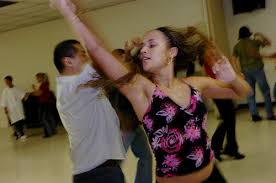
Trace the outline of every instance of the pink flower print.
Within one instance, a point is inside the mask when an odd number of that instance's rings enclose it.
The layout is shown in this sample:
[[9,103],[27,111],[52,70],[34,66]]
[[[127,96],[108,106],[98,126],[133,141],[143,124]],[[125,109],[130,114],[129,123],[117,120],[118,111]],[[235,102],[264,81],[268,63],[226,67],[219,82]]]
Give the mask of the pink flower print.
[[196,90],[194,91],[194,95],[193,95],[196,99],[198,101],[202,102],[202,98],[200,92]]
[[151,145],[153,150],[157,150],[160,146],[161,148],[160,138],[157,136],[155,136],[152,140],[152,141]]
[[184,139],[182,134],[181,133],[178,129],[172,129],[168,131],[168,133],[161,137],[161,147],[165,152],[169,153],[173,153],[178,152],[182,147],[183,142],[184,144]]
[[168,174],[167,174],[170,170],[170,168],[168,167],[162,167],[161,170],[165,175],[166,173],[166,177]]
[[189,120],[186,124],[186,126],[195,126],[195,119],[193,118]]
[[194,160],[196,161],[196,165],[195,165],[197,169],[202,163],[203,161],[203,149],[201,148],[195,148],[195,149],[191,154],[186,157],[189,159]]
[[191,113],[195,113],[194,112],[196,108],[197,102],[197,98],[195,96],[191,96],[191,99],[189,109],[188,108],[187,112]]
[[189,141],[193,142],[198,139],[199,139],[201,135],[200,133],[200,129],[197,127],[196,126],[194,122],[194,119],[190,120],[184,127],[185,135],[184,135],[186,139],[191,140]]
[[148,115],[147,116],[146,115],[143,121],[143,122],[146,126],[146,128],[150,131],[152,131],[153,121]]
[[160,108],[164,109],[159,111],[155,114],[161,116],[165,116],[166,118],[166,122],[169,123],[171,122],[177,111],[177,107],[175,105],[171,104],[166,104]]
[[162,99],[163,99],[167,96],[158,88],[157,87],[154,93],[154,96],[159,98]]
[[165,158],[164,162],[161,164],[164,165],[174,171],[176,171],[178,168],[181,162],[181,159],[177,158],[175,154],[171,155],[166,155]]
[[162,137],[166,134],[168,133],[168,126],[164,127],[163,127],[155,132],[154,131],[154,135],[159,136],[157,137]]

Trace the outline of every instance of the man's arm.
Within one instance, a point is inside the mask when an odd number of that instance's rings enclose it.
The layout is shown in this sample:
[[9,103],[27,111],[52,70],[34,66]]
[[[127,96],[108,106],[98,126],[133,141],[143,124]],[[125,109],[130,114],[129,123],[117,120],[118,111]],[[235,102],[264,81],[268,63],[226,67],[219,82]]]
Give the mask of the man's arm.
[[264,46],[271,46],[271,42],[270,39],[269,39],[261,33],[257,32],[256,34],[255,32],[253,36],[255,40],[257,40],[261,41],[263,47]]
[[[266,55],[262,55],[263,58],[273,59],[276,59],[276,52],[271,54]],[[276,61],[276,60],[275,60],[275,61]]]
[[236,62],[238,62],[238,58],[236,56],[232,56],[230,60],[230,62],[235,72],[237,73],[241,72],[241,70],[240,65]]
[[238,61],[238,58],[237,57],[233,55],[230,60],[230,62],[234,70],[237,74],[243,78],[244,78],[244,76],[242,72],[241,67]]
[[9,113],[8,112],[7,104],[6,97],[5,92],[6,94],[5,90],[6,89],[4,89],[1,95],[0,105],[1,103],[1,105],[4,109],[5,114]]

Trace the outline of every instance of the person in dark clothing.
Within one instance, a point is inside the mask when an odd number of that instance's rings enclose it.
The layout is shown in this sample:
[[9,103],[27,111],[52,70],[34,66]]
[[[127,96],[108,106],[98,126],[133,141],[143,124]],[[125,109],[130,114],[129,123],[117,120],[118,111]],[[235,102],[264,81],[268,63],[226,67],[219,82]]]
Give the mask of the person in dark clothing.
[[37,73],[36,76],[37,82],[38,80],[38,85],[30,95],[37,96],[37,97],[39,105],[38,116],[40,121],[43,125],[44,131],[44,138],[50,137],[55,134],[56,134],[56,127],[57,123],[55,118],[55,110],[54,112],[55,106],[55,96],[51,90],[50,92],[48,77],[46,73]]
[[[246,157],[242,154],[238,152],[238,146],[236,138],[236,118],[235,107],[233,101],[230,99],[215,99],[213,100],[216,105],[222,120],[215,131],[215,132],[212,137],[212,147],[214,151],[215,157],[220,161],[222,161],[221,156],[220,157],[222,148],[223,150],[223,154],[227,154],[235,159],[242,159]],[[211,65],[212,65],[216,58],[219,53],[217,53],[215,49],[211,46],[210,46],[204,50],[204,52],[201,57],[199,57],[201,65],[202,64],[203,64],[206,74],[210,77],[216,79],[216,76],[210,66]],[[224,148],[223,149],[223,144],[225,136],[226,136],[227,142]]]

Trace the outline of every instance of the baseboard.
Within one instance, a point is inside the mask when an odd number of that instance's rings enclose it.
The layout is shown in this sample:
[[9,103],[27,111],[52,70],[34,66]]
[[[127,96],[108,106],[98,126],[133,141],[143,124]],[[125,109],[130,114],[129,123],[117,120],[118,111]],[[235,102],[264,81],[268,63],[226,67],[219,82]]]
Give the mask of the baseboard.
[[[248,104],[246,102],[245,104],[241,104],[237,105],[236,110],[243,109],[247,109],[248,108]],[[265,106],[264,102],[260,102],[256,104],[258,105],[256,106],[260,107],[264,107]],[[271,103],[273,104],[271,105],[276,106],[276,101],[275,101]]]

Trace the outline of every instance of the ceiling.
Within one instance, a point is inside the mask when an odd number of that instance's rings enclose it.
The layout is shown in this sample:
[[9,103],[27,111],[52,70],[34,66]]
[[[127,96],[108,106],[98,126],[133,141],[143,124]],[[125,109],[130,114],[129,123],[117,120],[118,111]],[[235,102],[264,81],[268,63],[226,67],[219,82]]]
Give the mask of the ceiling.
[[[12,30],[37,24],[57,19],[61,17],[57,11],[51,9],[48,4],[48,0],[8,0],[13,1],[18,3],[3,7],[0,7],[0,33],[6,32]],[[85,9],[81,12],[85,12],[106,7],[115,5],[135,0],[78,0]],[[0,0],[1,2],[5,0]]]

